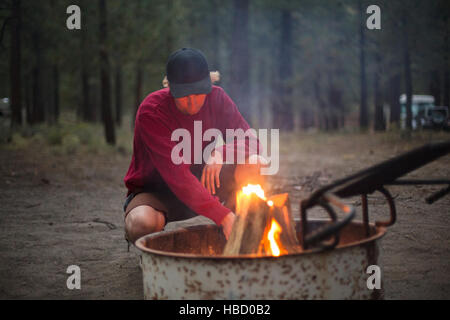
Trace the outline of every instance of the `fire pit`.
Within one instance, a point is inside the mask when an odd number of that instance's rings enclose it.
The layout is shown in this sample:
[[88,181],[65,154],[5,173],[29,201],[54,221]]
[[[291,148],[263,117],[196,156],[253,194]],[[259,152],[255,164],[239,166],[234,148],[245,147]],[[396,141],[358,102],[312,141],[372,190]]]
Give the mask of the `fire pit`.
[[[450,192],[450,180],[397,180],[401,176],[426,164],[450,152],[450,141],[422,147],[352,175],[321,188],[300,203],[300,220],[295,222],[294,230],[300,246],[300,250],[279,255],[241,254],[232,256],[223,254],[226,242],[221,230],[216,225],[201,225],[173,231],[156,233],[143,237],[136,242],[136,246],[142,251],[142,263],[144,287],[144,295],[146,299],[377,299],[383,297],[383,289],[369,289],[367,285],[367,268],[371,265],[380,265],[380,240],[386,232],[386,227],[394,224],[396,220],[396,212],[394,200],[384,185],[442,184],[449,185],[426,199],[430,204]],[[386,198],[390,214],[390,220],[370,223],[367,199],[367,195],[376,191],[380,192]],[[347,198],[353,196],[361,196],[363,222],[352,221],[356,211],[351,206],[344,204],[340,198]],[[308,220],[308,210],[316,206],[322,207],[330,216],[329,220]],[[334,209],[338,208],[346,214],[340,220]]]
[[[366,285],[367,277],[366,270],[369,265],[377,264],[379,256],[379,239],[387,232],[384,227],[370,226],[372,237],[366,237],[364,225],[353,221],[342,229],[340,243],[335,249],[317,253],[307,251],[278,257],[266,256],[242,255],[231,257],[222,255],[226,241],[220,229],[214,225],[202,225],[174,231],[154,234],[139,239],[136,245],[143,252],[142,257],[144,295],[146,299],[362,299],[378,298],[381,293],[377,290],[369,290]],[[313,230],[323,227],[328,221],[309,221],[309,226]],[[296,231],[300,233],[300,223],[296,223]]]

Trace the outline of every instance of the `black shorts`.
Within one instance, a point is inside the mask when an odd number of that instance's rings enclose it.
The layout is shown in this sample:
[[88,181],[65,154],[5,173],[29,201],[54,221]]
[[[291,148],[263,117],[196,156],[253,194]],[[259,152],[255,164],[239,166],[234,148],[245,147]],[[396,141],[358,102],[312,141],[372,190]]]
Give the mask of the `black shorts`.
[[[123,206],[123,210],[125,214],[124,219],[127,215],[133,208],[143,205],[148,205],[164,214],[166,223],[189,219],[198,215],[189,208],[180,200],[172,192],[167,185],[163,184],[157,188],[153,187],[145,188],[139,192],[132,193],[127,197]],[[220,174],[220,188],[216,188],[216,195],[219,201],[221,202],[232,211],[234,211],[235,193],[234,170],[236,165],[230,165],[224,164]],[[204,165],[200,166],[191,166],[192,173],[200,180],[203,168]]]

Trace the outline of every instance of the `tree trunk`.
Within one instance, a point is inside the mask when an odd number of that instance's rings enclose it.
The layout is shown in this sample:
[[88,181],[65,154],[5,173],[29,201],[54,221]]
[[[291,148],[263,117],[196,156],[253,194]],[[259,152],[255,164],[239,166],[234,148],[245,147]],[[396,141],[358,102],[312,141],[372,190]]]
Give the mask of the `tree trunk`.
[[27,76],[25,80],[25,94],[26,114],[26,122],[29,126],[33,123],[32,112],[33,114],[32,95],[32,73],[29,73],[31,74]]
[[337,88],[335,84],[331,82],[328,89],[328,117],[327,130],[338,130],[340,127],[340,117],[342,106],[342,95],[341,91]]
[[34,124],[44,122],[46,117],[43,100],[43,84],[42,67],[43,63],[42,58],[41,39],[39,31],[35,30],[33,34],[33,41],[34,53],[36,57],[36,61],[33,70],[33,114],[32,118]]
[[89,76],[87,71],[82,65],[82,75],[81,73],[82,81],[82,101],[81,112],[82,118],[85,122],[86,121],[94,122],[94,113],[91,107],[90,100],[90,93]]
[[132,120],[133,126],[134,124],[138,109],[142,101],[142,94],[143,76],[143,72],[141,68],[140,62],[138,62],[136,66],[136,74],[135,93],[135,105],[134,116]]
[[80,47],[81,63],[81,72],[82,94],[81,105],[79,109],[79,115],[83,121],[94,122],[95,120],[95,111],[91,103],[89,76],[88,59],[88,55],[87,36],[85,28],[82,28],[81,31]]
[[444,105],[450,108],[450,59],[449,55],[450,55],[449,51],[450,51],[449,45],[450,37],[449,35],[450,31],[450,27],[449,23],[448,12],[444,19],[446,30],[444,38],[444,78],[443,105]]
[[374,131],[385,131],[386,127],[383,109],[383,101],[380,81],[381,73],[382,72],[381,67],[381,57],[379,51],[379,47],[376,48],[375,59],[376,69],[374,75],[374,104],[375,108],[374,123]]
[[367,96],[366,69],[365,60],[365,21],[366,23],[365,16],[365,11],[362,4],[362,0],[357,1],[359,5],[360,21],[360,36],[359,40],[360,58],[360,97],[361,101],[360,102],[360,106],[359,125],[362,130],[366,130],[368,127],[368,119]]
[[171,54],[173,50],[174,34],[173,30],[174,26],[173,21],[173,1],[166,1],[167,8],[167,12],[166,14],[169,18],[168,17],[165,30],[166,39],[166,43],[167,57]]
[[121,127],[122,119],[122,106],[123,102],[122,87],[122,68],[119,62],[116,68],[115,87],[115,100],[116,106],[115,110],[116,114],[116,124]]
[[266,74],[267,68],[261,67],[263,63],[262,59],[259,59],[257,63],[260,66],[257,71],[257,76],[258,82],[257,80],[253,87],[254,89],[254,96],[253,94],[254,102],[254,110],[257,114],[258,128],[265,128],[265,121],[266,117],[265,106],[267,98],[265,96],[264,90]]
[[21,81],[21,0],[13,0],[12,3],[11,37],[10,64],[10,78],[11,84],[10,88],[11,92],[11,128],[15,128],[17,126],[21,126],[22,122],[22,112]]
[[313,84],[314,92],[315,99],[316,99],[319,111],[318,113],[319,127],[322,130],[328,131],[329,127],[328,120],[326,104],[323,98],[322,97],[322,93],[320,89],[320,80],[321,78],[320,73],[317,73]]
[[302,111],[301,109],[300,118],[301,127],[303,130],[307,130],[310,128],[314,127],[315,125],[314,115],[311,110],[307,109],[303,109]]
[[283,10],[281,20],[281,32],[279,58],[279,74],[281,79],[280,84],[280,106],[279,110],[281,122],[277,128],[292,131],[294,128],[294,119],[292,109],[292,76],[293,72],[292,59],[292,18],[290,10]]
[[221,65],[220,62],[220,54],[219,56],[220,50],[220,27],[219,29],[220,23],[220,0],[214,0],[210,2],[212,7],[211,9],[214,13],[215,17],[212,20],[211,33],[212,31],[212,46],[211,50],[212,54],[211,64],[210,68],[214,70],[220,70]]
[[104,126],[106,140],[108,144],[115,145],[115,131],[111,105],[111,94],[110,73],[110,69],[108,57],[107,40],[107,15],[106,0],[99,0],[99,10],[100,14],[99,33],[100,55],[101,73],[101,98],[102,118]]
[[435,99],[435,105],[439,106],[440,104],[441,106],[441,88],[440,73],[438,69],[436,69],[430,72],[430,80],[429,89],[430,93]]
[[400,121],[400,116],[401,108],[399,98],[401,94],[401,78],[400,74],[395,74],[390,78],[388,82],[388,86],[386,90],[389,101],[390,109],[390,123],[399,125]]
[[280,128],[282,122],[279,110],[281,108],[279,96],[280,96],[279,90],[280,84],[279,85],[280,80],[280,76],[278,70],[278,68],[273,67],[271,71],[272,76],[270,78],[270,103],[272,119],[272,128]]
[[59,72],[59,68],[57,64],[54,64],[53,69],[53,118],[54,122],[58,122],[59,117],[60,113],[60,102],[59,87],[60,87],[59,83],[60,79]]
[[403,7],[402,14],[402,30],[403,34],[402,36],[403,56],[404,72],[406,92],[406,128],[410,131],[412,128],[412,91],[413,93],[412,83],[411,66],[410,53],[408,40],[407,19],[406,15],[406,11]]
[[249,90],[250,86],[249,79],[249,58],[248,35],[248,18],[249,0],[234,0],[234,11],[233,30],[231,48],[231,76],[230,95],[235,102],[243,116],[248,121],[250,121]]
[[45,122],[45,114],[42,97],[42,80],[41,71],[40,67],[35,66],[33,69],[33,96],[32,121],[33,124]]

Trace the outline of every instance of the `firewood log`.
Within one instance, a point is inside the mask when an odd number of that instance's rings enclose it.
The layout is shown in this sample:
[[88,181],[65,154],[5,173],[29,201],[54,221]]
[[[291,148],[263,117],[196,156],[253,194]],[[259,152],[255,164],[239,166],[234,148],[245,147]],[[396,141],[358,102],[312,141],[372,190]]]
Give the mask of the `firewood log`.
[[[291,209],[288,194],[275,195],[265,200],[263,200],[254,194],[245,195],[238,191],[236,212],[237,216],[229,239],[226,244],[223,254],[228,255],[250,254],[259,255],[278,255],[271,248],[269,238],[273,220],[282,228],[274,235],[272,230],[271,236],[275,238],[281,254],[292,252],[298,252],[301,248],[297,239],[296,235],[294,222],[292,218]],[[270,207],[268,203],[269,199],[273,203]]]
[[288,194],[284,193],[285,194],[279,194],[269,197],[268,200],[273,202],[273,204],[270,208],[270,214],[271,218],[275,219],[280,226],[282,230],[279,240],[280,244],[286,251],[291,253],[301,250],[297,237],[295,229],[295,223],[292,216],[291,207]]
[[242,192],[238,192],[237,198],[236,211],[237,216],[231,233],[224,250],[224,255],[257,254],[261,239],[262,239],[269,216],[269,207],[266,202],[254,194],[246,195],[242,194]]

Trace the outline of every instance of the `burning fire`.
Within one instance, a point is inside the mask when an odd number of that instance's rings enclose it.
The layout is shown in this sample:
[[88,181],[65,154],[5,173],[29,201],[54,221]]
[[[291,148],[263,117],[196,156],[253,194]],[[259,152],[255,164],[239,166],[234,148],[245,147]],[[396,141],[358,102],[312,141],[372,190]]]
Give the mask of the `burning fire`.
[[278,244],[279,240],[279,234],[281,233],[282,229],[275,219],[272,219],[271,226],[267,236],[272,254],[272,255],[277,257],[280,256],[281,252],[280,247]]
[[[271,255],[277,257],[282,254],[286,254],[288,252],[283,247],[280,242],[280,235],[283,230],[279,223],[273,217],[270,223],[266,229],[263,239],[261,241],[261,248],[263,248],[266,254]],[[238,207],[241,207],[241,203],[243,195],[248,196],[254,194],[266,202],[268,206],[272,208],[274,206],[274,202],[266,199],[264,191],[260,185],[247,184],[249,185],[243,187],[241,192],[237,199],[238,203]]]
[[264,200],[266,200],[265,193],[264,195],[264,191],[261,186],[261,185],[257,184],[259,185],[248,184],[248,185],[242,188],[243,195],[244,194],[248,196],[253,193],[257,195],[260,198]]

